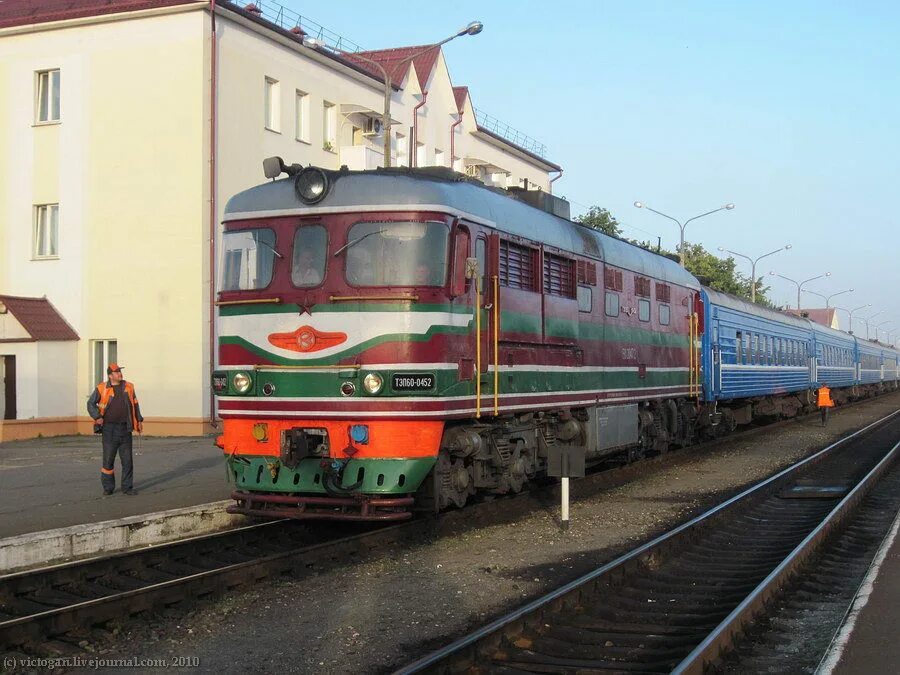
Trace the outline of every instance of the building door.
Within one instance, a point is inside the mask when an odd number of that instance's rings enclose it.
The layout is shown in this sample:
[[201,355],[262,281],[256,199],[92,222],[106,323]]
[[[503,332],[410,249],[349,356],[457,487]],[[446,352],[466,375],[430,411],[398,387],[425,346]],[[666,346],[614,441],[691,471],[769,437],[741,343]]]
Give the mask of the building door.
[[0,371],[0,375],[2,375],[2,384],[4,405],[3,406],[3,419],[8,420],[13,420],[17,418],[16,399],[16,357],[10,355],[2,357],[2,371]]

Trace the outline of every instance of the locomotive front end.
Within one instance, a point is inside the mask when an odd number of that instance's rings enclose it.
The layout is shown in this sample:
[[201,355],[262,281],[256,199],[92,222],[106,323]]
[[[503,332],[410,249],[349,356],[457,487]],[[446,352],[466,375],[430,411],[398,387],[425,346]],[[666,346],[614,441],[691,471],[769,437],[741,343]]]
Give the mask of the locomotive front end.
[[231,513],[312,519],[395,520],[410,518],[414,495],[434,467],[443,435],[447,404],[467,384],[460,381],[460,360],[468,355],[471,312],[464,297],[452,298],[453,274],[464,274],[465,258],[458,264],[453,260],[454,218],[438,211],[364,207],[366,195],[339,174],[309,169],[325,179],[322,186],[301,174],[249,190],[229,201],[224,232],[217,325],[219,356],[212,383],[224,429],[219,439],[235,484]]

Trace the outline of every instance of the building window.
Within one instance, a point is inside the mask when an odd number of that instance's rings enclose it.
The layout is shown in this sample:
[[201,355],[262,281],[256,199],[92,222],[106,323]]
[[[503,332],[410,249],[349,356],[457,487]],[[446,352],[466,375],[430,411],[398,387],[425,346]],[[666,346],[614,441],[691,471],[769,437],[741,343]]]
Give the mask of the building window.
[[36,123],[56,122],[60,121],[60,69],[54,70],[40,71],[36,73],[36,95],[35,99],[36,117]]
[[445,166],[444,151],[439,149],[435,149],[435,156],[434,165],[442,167]]
[[639,299],[639,320],[643,322],[649,322],[650,320],[651,307],[650,306],[650,301],[645,299]]
[[278,81],[267,76],[265,79],[265,128],[276,132],[280,132],[280,86]]
[[670,306],[667,304],[659,304],[658,307],[659,321],[660,325],[670,325]]
[[337,109],[334,103],[323,101],[323,149],[327,151],[336,152],[337,138]]
[[396,133],[396,164],[399,166],[404,167],[409,165],[409,146],[407,137],[401,133]]
[[577,298],[579,310],[581,312],[588,313],[592,311],[592,288],[589,286],[579,285],[577,288]]
[[619,314],[619,296],[617,293],[606,291],[605,296],[605,315],[612,317],[617,317]]
[[500,243],[499,278],[500,285],[511,288],[516,288],[531,291],[535,290],[535,275],[534,264],[535,250],[503,239]]
[[106,370],[108,364],[117,362],[117,340],[91,340],[92,350],[92,374],[93,378],[90,384],[92,389],[102,382],[106,381],[107,377]]
[[34,206],[33,249],[32,255],[33,259],[53,259],[59,256],[58,238],[58,224],[59,204],[46,204]]
[[296,90],[295,95],[295,136],[296,140],[308,143],[310,142],[309,131],[309,95],[301,90]]
[[544,292],[548,294],[571,298],[575,297],[575,269],[574,261],[566,258],[549,253],[545,253],[543,266]]

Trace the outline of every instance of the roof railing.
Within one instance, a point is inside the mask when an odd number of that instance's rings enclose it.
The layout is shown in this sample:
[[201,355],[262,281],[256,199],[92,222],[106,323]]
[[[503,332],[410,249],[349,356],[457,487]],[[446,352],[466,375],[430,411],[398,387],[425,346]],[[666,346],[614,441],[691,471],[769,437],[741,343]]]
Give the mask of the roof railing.
[[547,150],[546,145],[512,127],[506,123],[490,115],[479,109],[475,109],[476,122],[479,126],[532,153],[546,159],[547,157]]
[[[268,0],[254,0],[250,2],[243,2],[239,0],[227,0],[232,4],[240,8],[255,14],[282,29],[288,31],[298,27],[306,35],[322,42],[332,49],[348,52],[355,52],[362,51],[360,45],[323,26],[309,17],[303,16],[279,3]],[[255,13],[250,7],[256,8]]]

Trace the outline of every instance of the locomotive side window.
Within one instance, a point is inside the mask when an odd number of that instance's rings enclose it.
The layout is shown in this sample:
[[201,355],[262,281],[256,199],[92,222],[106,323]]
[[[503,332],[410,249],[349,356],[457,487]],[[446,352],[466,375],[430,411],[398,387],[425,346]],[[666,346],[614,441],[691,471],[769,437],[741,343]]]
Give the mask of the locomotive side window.
[[620,307],[618,294],[610,291],[606,291],[605,296],[605,312],[606,316],[613,317],[619,316],[619,311]]
[[640,299],[638,305],[639,303],[639,320],[643,322],[649,322],[651,310],[650,305],[650,300]]
[[483,293],[483,279],[487,273],[486,262],[486,249],[487,245],[484,237],[480,237],[476,240],[475,255],[478,266],[478,272],[476,281],[478,285],[478,290]]
[[670,306],[667,304],[658,304],[658,316],[660,325],[670,325]]
[[295,233],[293,245],[292,268],[291,276],[293,285],[297,287],[311,287],[320,285],[324,278],[326,262],[327,240],[327,234],[325,228],[319,225],[299,226]]
[[259,228],[225,232],[223,239],[223,273],[221,291],[255,290],[267,287],[272,279],[276,252],[275,245],[276,239],[274,231],[268,228]]
[[587,313],[592,311],[592,288],[589,286],[579,285],[577,288],[577,296],[579,311]]
[[346,280],[352,285],[362,287],[397,286],[444,286],[447,276],[447,255],[449,231],[445,223],[433,221],[426,222],[399,221],[395,222],[359,222],[349,229],[346,244],[335,252],[335,256],[342,253],[346,255]]

